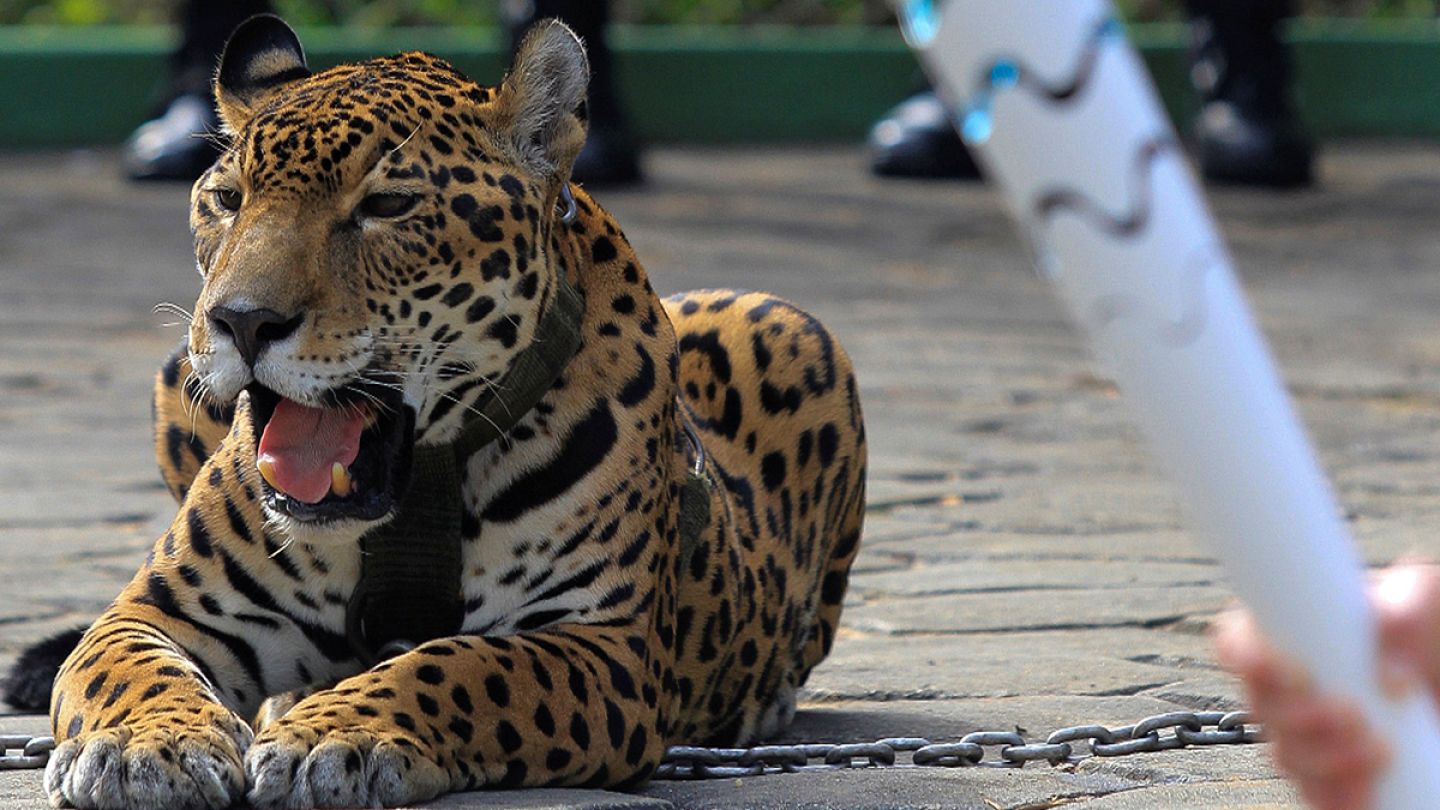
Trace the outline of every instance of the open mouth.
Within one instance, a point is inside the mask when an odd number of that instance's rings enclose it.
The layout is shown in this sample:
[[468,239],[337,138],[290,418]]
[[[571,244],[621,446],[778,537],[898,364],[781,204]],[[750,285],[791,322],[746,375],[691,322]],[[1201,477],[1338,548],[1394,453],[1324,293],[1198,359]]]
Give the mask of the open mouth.
[[270,510],[301,522],[318,524],[345,519],[375,521],[388,515],[408,485],[414,437],[415,412],[404,405],[398,392],[383,387],[347,386],[327,393],[323,407],[311,407],[286,398],[254,382],[247,388],[251,401],[263,501]]

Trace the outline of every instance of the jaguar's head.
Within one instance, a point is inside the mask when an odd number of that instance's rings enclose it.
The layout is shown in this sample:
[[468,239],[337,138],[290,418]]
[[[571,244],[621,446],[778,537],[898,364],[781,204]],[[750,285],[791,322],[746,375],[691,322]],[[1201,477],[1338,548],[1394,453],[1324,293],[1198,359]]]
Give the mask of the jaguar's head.
[[233,145],[193,187],[191,221],[203,285],[189,334],[191,362],[207,393],[224,402],[248,393],[267,510],[272,519],[297,531],[354,529],[388,518],[407,484],[414,445],[446,442],[458,432],[472,403],[498,381],[533,338],[542,316],[558,295],[559,260],[549,247],[572,164],[585,139],[586,56],[574,33],[557,21],[537,26],[520,47],[510,73],[496,89],[478,86],[434,56],[413,52],[311,74],[295,33],[277,17],[261,15],[239,27],[225,49],[214,86],[220,115]]

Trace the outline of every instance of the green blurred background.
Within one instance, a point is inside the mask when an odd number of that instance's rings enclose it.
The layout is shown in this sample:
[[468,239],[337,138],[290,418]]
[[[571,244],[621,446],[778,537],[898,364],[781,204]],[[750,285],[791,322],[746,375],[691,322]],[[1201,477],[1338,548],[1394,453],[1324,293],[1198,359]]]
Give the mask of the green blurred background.
[[[619,89],[640,136],[648,141],[695,144],[858,143],[877,116],[922,85],[921,76],[894,23],[888,0],[612,0],[618,25],[613,33]],[[164,100],[167,58],[178,34],[169,23],[178,0],[0,0],[0,149],[99,145],[119,143]],[[1288,30],[1298,68],[1297,103],[1310,131],[1319,137],[1376,136],[1440,138],[1440,0],[1297,0],[1305,16]],[[506,39],[497,21],[502,0],[274,0],[277,9],[300,28],[312,63],[318,68],[407,49],[427,50],[443,56],[480,81],[496,81],[505,69]],[[1132,24],[1130,32],[1152,72],[1166,107],[1182,128],[1193,118],[1196,100],[1188,79],[1182,0],[1116,0]]]
[[[893,20],[887,0],[615,0],[614,7],[618,21],[645,24],[883,24]],[[279,11],[297,24],[338,24],[360,26],[493,25],[496,21],[498,2],[484,0],[276,0]],[[0,0],[0,24],[26,23],[76,25],[131,23],[161,23],[169,20],[171,3],[155,0]],[[1435,0],[1301,0],[1305,16],[1381,18],[1405,17],[1412,18],[1436,17],[1440,6]],[[1179,0],[1119,0],[1132,21],[1171,21],[1181,16]]]

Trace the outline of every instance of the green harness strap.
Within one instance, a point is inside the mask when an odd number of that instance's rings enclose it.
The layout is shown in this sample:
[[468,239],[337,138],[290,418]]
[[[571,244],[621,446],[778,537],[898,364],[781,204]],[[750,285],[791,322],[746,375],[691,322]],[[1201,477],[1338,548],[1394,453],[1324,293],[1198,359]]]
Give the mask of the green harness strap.
[[461,520],[463,504],[459,485],[460,469],[451,445],[414,448],[410,485],[392,520],[361,537],[361,577],[347,607],[347,636],[353,651],[367,666],[414,646],[416,642],[451,634],[459,627],[463,612],[461,584]]
[[517,357],[508,373],[476,403],[459,436],[449,444],[413,447],[409,485],[392,520],[361,537],[361,577],[347,607],[347,636],[353,651],[369,665],[424,641],[456,633],[463,618],[461,524],[464,508],[462,487],[464,466],[470,457],[509,429],[543,397],[578,350],[581,340],[580,325],[584,307],[583,296],[561,275],[555,300],[537,327],[535,338]]

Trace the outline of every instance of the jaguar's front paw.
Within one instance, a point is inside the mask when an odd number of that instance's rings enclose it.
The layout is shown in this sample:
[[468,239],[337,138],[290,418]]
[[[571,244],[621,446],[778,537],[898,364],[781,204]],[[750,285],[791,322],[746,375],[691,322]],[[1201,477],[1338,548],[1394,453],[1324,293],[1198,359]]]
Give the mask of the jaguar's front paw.
[[251,786],[246,798],[257,808],[291,808],[388,807],[428,800],[446,791],[451,783],[444,771],[408,735],[381,735],[365,729],[344,728],[321,732],[297,723],[282,721],[264,730],[249,750],[244,761]]
[[208,810],[230,807],[242,798],[245,784],[241,756],[250,734],[247,727],[237,721],[231,726],[137,729],[119,727],[88,732],[62,742],[51,755],[43,783],[53,806],[115,810],[130,808],[173,808],[177,810]]

